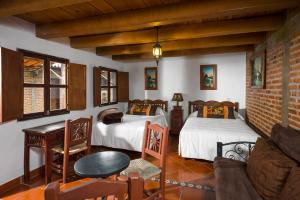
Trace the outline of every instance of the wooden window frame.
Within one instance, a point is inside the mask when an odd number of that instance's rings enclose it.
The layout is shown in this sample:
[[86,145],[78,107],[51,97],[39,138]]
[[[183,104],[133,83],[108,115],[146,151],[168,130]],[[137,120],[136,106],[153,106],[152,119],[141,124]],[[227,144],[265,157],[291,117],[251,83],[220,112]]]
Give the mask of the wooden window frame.
[[[69,112],[67,108],[67,100],[68,99],[67,94],[68,87],[67,84],[67,68],[69,64],[69,60],[67,59],[57,57],[25,50],[21,49],[17,49],[23,54],[23,57],[29,57],[36,58],[44,60],[44,82],[43,84],[39,84],[23,83],[23,88],[43,88],[44,90],[44,111],[42,112],[38,112],[34,113],[24,114],[24,110],[23,112],[23,116],[21,119],[17,119],[20,121],[34,119],[45,117],[53,116],[57,115],[68,114]],[[56,85],[50,84],[50,63],[51,61],[63,63],[65,63],[65,71],[66,81],[64,85]],[[66,95],[65,100],[66,108],[64,109],[57,110],[53,111],[50,110],[50,89],[53,88],[65,88],[66,90]],[[23,98],[23,104],[24,102],[24,96]]]
[[[102,73],[102,71],[107,71],[108,73],[108,86],[104,86],[100,85],[100,87],[101,91],[99,92],[102,92],[102,88],[107,88],[108,90],[108,103],[101,103],[100,106],[103,107],[101,106],[106,106],[111,105],[118,104],[118,70],[113,69],[104,67],[100,67]],[[116,101],[114,102],[110,102],[110,89],[112,88],[116,89]],[[111,86],[110,83],[110,72],[112,72],[116,73],[116,84],[115,86]],[[101,78],[100,76],[100,84],[102,83]]]

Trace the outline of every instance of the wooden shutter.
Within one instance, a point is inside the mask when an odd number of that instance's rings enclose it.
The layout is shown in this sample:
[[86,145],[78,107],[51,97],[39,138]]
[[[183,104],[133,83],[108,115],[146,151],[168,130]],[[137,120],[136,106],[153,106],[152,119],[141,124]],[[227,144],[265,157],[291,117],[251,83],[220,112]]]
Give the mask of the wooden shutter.
[[68,67],[68,72],[67,70],[68,76],[68,98],[67,96],[68,104],[68,110],[81,110],[86,109],[86,65],[85,65],[70,63]]
[[24,99],[23,90],[23,56],[21,52],[18,52],[4,48],[1,48],[1,57],[0,70],[1,74],[0,79],[1,79],[0,88],[0,123],[20,118],[23,116],[23,97]]
[[129,73],[127,72],[118,72],[118,101],[121,102],[128,102],[129,100]]
[[101,104],[101,68],[97,67],[94,67],[93,70],[93,98],[94,106],[100,106]]

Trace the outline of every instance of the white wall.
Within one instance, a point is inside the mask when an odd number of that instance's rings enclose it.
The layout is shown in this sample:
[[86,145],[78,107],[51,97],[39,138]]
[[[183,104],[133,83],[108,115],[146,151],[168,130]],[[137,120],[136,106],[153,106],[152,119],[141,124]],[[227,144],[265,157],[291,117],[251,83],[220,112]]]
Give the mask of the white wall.
[[[156,66],[156,62],[140,62],[126,63],[124,67],[130,72],[130,99],[142,99],[146,98],[153,99],[161,99],[170,101],[174,93],[177,92],[183,93],[184,100],[183,104],[186,117],[188,110],[188,101],[200,99],[205,101],[212,100],[222,101],[227,100],[241,103],[240,104],[240,108],[245,108],[246,69],[246,53],[231,53],[229,54],[220,54],[191,57],[187,57],[165,58],[160,61],[158,69],[158,90],[154,91],[144,91],[144,67],[149,66]],[[200,90],[200,64],[217,64],[217,90],[213,91],[206,91]],[[170,102],[170,108],[174,103]]]
[[[122,63],[112,61],[111,59],[97,56],[93,53],[70,48],[69,45],[41,39],[35,37],[34,30],[34,26],[24,21],[13,18],[9,18],[4,20],[0,21],[0,46],[14,50],[18,48],[34,51],[68,59],[72,62],[87,65],[87,109],[82,111],[74,111],[69,114],[20,122],[14,121],[0,125],[0,185],[22,175],[23,175],[24,133],[23,135],[22,129],[68,119],[73,119],[82,116],[86,116],[93,115],[95,120],[100,108],[93,108],[92,79],[92,66],[103,66],[120,69],[122,70]],[[30,159],[31,170],[41,166],[43,160],[39,151],[35,150],[31,150]],[[123,108],[123,104],[121,104],[112,107],[117,107]]]

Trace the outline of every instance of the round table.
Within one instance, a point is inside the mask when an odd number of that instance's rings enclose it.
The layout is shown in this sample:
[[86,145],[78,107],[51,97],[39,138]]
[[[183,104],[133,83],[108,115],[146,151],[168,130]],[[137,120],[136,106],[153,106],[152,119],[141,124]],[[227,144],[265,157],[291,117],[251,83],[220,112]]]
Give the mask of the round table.
[[112,175],[118,174],[129,166],[130,160],[129,156],[121,152],[113,151],[103,151],[105,152],[100,152],[91,154],[83,157],[75,162],[74,169],[75,173],[79,176],[87,178],[106,178]]

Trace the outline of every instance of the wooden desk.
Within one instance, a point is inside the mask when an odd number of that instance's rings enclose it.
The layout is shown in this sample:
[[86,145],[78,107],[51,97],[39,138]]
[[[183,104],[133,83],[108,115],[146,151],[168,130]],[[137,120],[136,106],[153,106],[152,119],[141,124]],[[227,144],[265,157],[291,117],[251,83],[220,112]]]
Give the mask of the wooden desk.
[[64,133],[65,125],[64,121],[60,121],[62,122],[58,122],[41,126],[25,129],[22,131],[25,133],[24,154],[24,183],[29,182],[30,178],[30,147],[33,147],[40,148],[43,150],[45,157],[45,183],[47,184],[52,181],[51,180],[52,171],[51,167],[52,159],[52,153],[51,149],[55,146],[59,144],[63,144],[64,137]]

